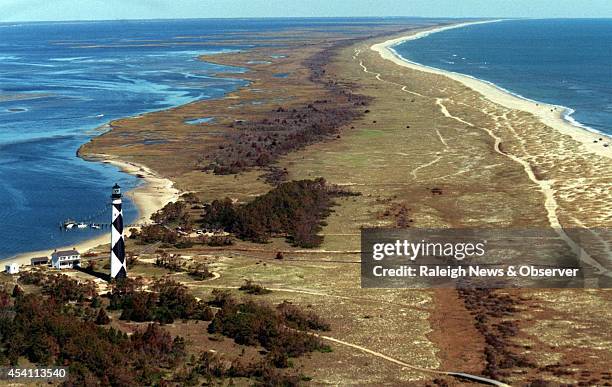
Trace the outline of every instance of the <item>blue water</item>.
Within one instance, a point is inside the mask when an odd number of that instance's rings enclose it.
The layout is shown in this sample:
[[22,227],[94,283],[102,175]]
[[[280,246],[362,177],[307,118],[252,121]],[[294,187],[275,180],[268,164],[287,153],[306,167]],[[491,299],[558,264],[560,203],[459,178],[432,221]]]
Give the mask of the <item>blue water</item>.
[[[241,72],[245,69],[221,66],[197,60],[196,55],[248,49],[266,43],[257,33],[264,32],[268,38],[271,32],[314,27],[352,34],[351,29],[362,30],[372,23],[399,23],[400,19],[291,19],[181,20],[35,23],[0,23],[0,196],[4,200],[0,212],[0,259],[24,252],[70,245],[108,231],[84,230],[60,231],[58,223],[68,218],[108,223],[110,217],[109,204],[110,187],[117,181],[126,191],[138,184],[138,179],[120,172],[108,165],[84,161],[76,157],[78,147],[101,132],[94,130],[114,119],[171,107],[200,99],[217,98],[243,85],[246,81],[217,77],[216,73]],[[138,215],[133,205],[127,200],[125,214],[128,223]],[[145,141],[145,145],[159,144],[162,139],[150,138]],[[413,23],[429,24],[427,20],[404,19]]]
[[409,60],[433,67],[465,74],[491,82],[514,93],[533,100],[564,106],[571,109],[570,121],[612,136],[612,19],[567,19],[563,20],[511,20],[494,23],[474,25],[439,32],[420,39],[405,42],[395,47],[397,53]]
[[[110,219],[109,195],[111,186],[117,181],[126,191],[139,184],[138,178],[118,172],[113,166],[85,161],[75,156],[78,147],[100,132],[95,129],[114,119],[178,105],[198,99],[218,97],[246,82],[214,77],[217,72],[240,72],[244,71],[202,62],[196,59],[197,54],[224,52],[227,48],[198,43],[175,46],[142,46],[142,43],[165,43],[180,35],[193,35],[194,27],[191,23],[117,22],[96,23],[49,23],[0,26],[0,195],[4,203],[0,210],[0,259],[22,252],[66,246],[108,231],[95,229],[61,231],[58,224],[66,218],[107,224]],[[125,218],[129,223],[137,217],[137,211],[128,199],[125,206]],[[160,140],[148,139],[144,144],[157,144]]]
[[191,125],[196,125],[204,123],[209,123],[214,121],[214,117],[204,117],[202,118],[187,120],[184,122]]

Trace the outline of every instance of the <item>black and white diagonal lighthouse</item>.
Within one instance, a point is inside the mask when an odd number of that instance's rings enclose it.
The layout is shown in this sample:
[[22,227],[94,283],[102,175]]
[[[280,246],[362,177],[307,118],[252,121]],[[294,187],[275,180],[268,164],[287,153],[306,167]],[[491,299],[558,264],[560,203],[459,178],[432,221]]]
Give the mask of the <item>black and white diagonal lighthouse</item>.
[[111,261],[110,263],[111,271],[110,275],[111,279],[127,277],[127,268],[125,258],[125,248],[123,232],[122,199],[121,190],[116,183],[112,189],[112,193],[111,197],[112,201],[112,213],[111,236]]

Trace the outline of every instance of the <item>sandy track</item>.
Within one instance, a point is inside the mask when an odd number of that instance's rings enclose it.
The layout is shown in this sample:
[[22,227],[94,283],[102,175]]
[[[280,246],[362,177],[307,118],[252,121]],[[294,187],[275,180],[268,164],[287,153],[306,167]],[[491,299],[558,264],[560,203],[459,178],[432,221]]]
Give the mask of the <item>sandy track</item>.
[[[559,206],[555,196],[558,192],[553,187],[554,181],[548,180],[538,179],[534,172],[531,164],[526,160],[515,155],[502,151],[500,145],[503,140],[490,129],[485,127],[479,127],[472,123],[450,113],[447,107],[444,103],[446,100],[442,98],[429,97],[419,93],[409,91],[410,93],[425,98],[429,98],[433,99],[443,115],[460,123],[467,126],[484,130],[491,138],[494,142],[493,148],[495,152],[521,165],[528,177],[538,188],[544,198],[544,207],[546,211],[549,225],[583,262],[594,268],[601,274],[612,277],[612,272],[607,269],[594,259],[566,233],[562,226],[557,213]],[[402,91],[406,91],[406,85],[384,79],[381,73],[369,70],[362,60],[359,57],[360,51],[356,50],[353,58],[359,61],[359,65],[365,73],[375,75],[375,80],[400,87]],[[439,161],[437,158],[428,163],[420,166],[411,171],[416,180],[416,172],[420,169],[433,164]],[[370,48],[380,53],[382,49],[380,45],[375,45]],[[382,58],[389,59],[386,56],[381,54]],[[492,114],[484,111],[483,111],[487,116]],[[499,117],[493,117],[497,123]],[[442,138],[441,141],[445,143]]]
[[447,376],[451,376],[463,379],[467,379],[473,381],[485,384],[494,385],[502,387],[509,387],[507,384],[491,379],[465,373],[459,372],[437,370],[424,368],[412,365],[405,362],[383,354],[365,347],[328,336],[311,333],[313,336],[361,351],[390,362],[394,363],[403,367],[422,372],[427,373]]

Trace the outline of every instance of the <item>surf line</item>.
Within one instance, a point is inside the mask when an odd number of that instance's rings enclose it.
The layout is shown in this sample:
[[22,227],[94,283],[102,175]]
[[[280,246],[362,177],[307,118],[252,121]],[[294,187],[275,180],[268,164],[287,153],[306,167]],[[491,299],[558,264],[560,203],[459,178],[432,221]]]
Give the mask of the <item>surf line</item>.
[[[521,165],[525,171],[529,179],[537,185],[544,198],[544,206],[547,213],[547,219],[550,226],[566,243],[579,258],[583,262],[597,269],[600,275],[601,274],[612,278],[612,273],[594,259],[579,245],[567,234],[561,225],[557,214],[558,204],[554,196],[555,191],[552,186],[555,180],[539,180],[535,175],[531,166],[527,161],[508,153],[503,152],[500,148],[501,138],[495,135],[492,130],[484,127],[479,127],[459,117],[452,115],[444,104],[447,99],[441,98],[435,98],[435,102],[444,116],[455,120],[463,124],[473,128],[479,128],[485,131],[494,141],[494,151],[499,154],[504,156]],[[381,73],[371,71],[363,64],[363,60],[359,60],[359,64],[365,73],[372,74],[379,81],[395,85],[402,88],[400,90],[425,98],[431,98],[416,92],[410,91],[406,89],[407,85],[403,85],[399,83],[383,79]],[[353,58],[357,60],[361,51],[356,50]],[[377,51],[373,45],[370,49]]]

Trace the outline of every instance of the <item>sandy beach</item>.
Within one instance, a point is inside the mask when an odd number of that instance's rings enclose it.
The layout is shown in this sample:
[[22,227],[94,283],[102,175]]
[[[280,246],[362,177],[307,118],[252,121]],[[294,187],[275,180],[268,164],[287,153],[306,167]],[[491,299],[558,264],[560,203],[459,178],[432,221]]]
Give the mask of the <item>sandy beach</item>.
[[[499,22],[499,20],[481,22],[464,23],[425,30],[411,35],[387,40],[381,43],[374,44],[370,48],[384,60],[388,60],[396,65],[430,74],[444,76],[460,83],[477,93],[484,100],[515,112],[527,113],[544,125],[537,140],[540,146],[549,142],[549,149],[542,148],[533,155],[528,152],[518,155],[504,151],[502,147],[502,135],[496,129],[482,128],[494,142],[493,147],[496,153],[505,157],[520,165],[531,182],[537,186],[543,197],[548,225],[578,254],[583,263],[608,276],[612,276],[608,267],[609,263],[605,253],[597,259],[590,254],[567,233],[566,227],[584,227],[588,224],[565,212],[567,203],[578,203],[573,197],[577,195],[578,186],[571,184],[571,180],[564,176],[562,180],[551,178],[544,178],[537,173],[539,166],[533,163],[537,157],[544,159],[555,158],[555,164],[564,163],[586,162],[585,156],[601,168],[605,160],[612,158],[611,142],[609,137],[572,124],[564,118],[568,108],[542,103],[517,96],[491,83],[466,75],[438,69],[412,62],[404,58],[392,48],[402,42],[421,38],[440,31],[477,24]],[[449,112],[442,97],[434,101],[444,116],[465,125],[476,128],[477,124],[467,121]],[[577,144],[575,150],[569,154],[563,147],[553,152],[555,142],[567,142],[557,139],[558,135],[567,136]],[[517,137],[524,151],[532,146],[528,137]],[[591,231],[598,243],[607,247],[606,239],[597,232]],[[593,223],[598,226],[607,222],[602,215],[603,223]],[[582,157],[581,161],[576,161],[575,157]],[[497,119],[505,119],[505,114]],[[510,131],[515,131],[510,124]],[[486,108],[481,111],[486,114]],[[609,249],[603,247],[604,252]]]
[[[434,74],[443,75],[459,82],[479,93],[490,101],[510,109],[515,109],[530,113],[538,117],[541,122],[563,134],[571,136],[575,140],[581,143],[587,151],[597,155],[612,158],[612,146],[604,147],[603,144],[612,145],[612,140],[602,134],[593,132],[570,123],[564,117],[567,111],[566,107],[547,104],[526,99],[510,93],[491,83],[466,75],[439,69],[409,61],[398,54],[392,47],[407,41],[423,38],[438,32],[472,25],[499,22],[504,19],[495,20],[463,23],[429,29],[413,34],[392,39],[372,45],[371,49],[379,53],[382,58],[389,60],[398,65]],[[601,137],[605,141],[598,141]]]
[[[130,198],[138,209],[139,216],[135,223],[142,225],[150,222],[151,215],[168,203],[177,200],[181,192],[174,187],[174,183],[170,179],[163,178],[146,166],[131,162],[123,161],[113,156],[100,154],[98,155],[88,156],[86,159],[93,162],[100,162],[114,165],[124,172],[137,176],[142,179],[142,184],[130,191],[125,192],[124,196]],[[57,247],[56,250],[62,250],[74,248],[82,253],[110,243],[110,234],[105,234],[98,237],[90,239],[84,241],[73,245]],[[14,262],[18,263],[22,266],[30,264],[30,259],[34,257],[43,256],[50,256],[55,249],[47,249],[20,254],[3,260],[5,263]],[[109,222],[110,220],[110,207],[109,209]]]

